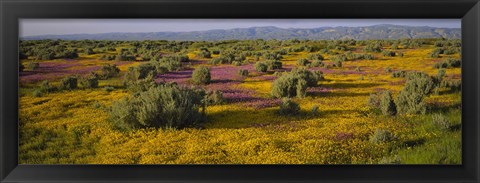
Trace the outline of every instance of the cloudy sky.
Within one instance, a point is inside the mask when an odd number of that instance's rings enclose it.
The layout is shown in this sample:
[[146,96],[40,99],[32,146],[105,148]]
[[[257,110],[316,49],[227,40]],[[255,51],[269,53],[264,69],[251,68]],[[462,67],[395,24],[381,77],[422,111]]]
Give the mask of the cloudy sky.
[[177,32],[200,31],[216,29],[223,29],[242,28],[266,26],[273,26],[281,28],[308,28],[329,27],[346,26],[350,27],[375,25],[380,24],[389,24],[415,26],[425,26],[447,28],[461,28],[461,19],[20,19],[19,26],[20,36],[44,35],[51,34],[55,35],[68,34],[88,34],[118,32],[162,32],[166,31]]

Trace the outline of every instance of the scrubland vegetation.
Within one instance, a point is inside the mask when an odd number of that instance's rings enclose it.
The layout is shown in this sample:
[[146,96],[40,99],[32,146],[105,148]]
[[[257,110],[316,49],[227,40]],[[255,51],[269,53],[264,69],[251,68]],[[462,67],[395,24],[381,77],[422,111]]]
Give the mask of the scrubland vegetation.
[[20,54],[19,163],[24,164],[461,164],[461,40],[429,39],[403,39],[399,40],[339,40],[329,41],[283,40],[175,41],[79,41],[45,40],[20,42]]

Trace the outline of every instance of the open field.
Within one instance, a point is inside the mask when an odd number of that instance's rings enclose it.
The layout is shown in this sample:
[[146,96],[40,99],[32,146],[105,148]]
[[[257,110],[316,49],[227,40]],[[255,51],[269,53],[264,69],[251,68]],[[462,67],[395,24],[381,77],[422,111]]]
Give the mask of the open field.
[[[458,40],[420,39],[416,40],[323,41],[270,40],[195,42],[151,41],[21,41],[21,63],[25,68],[20,73],[20,92],[19,163],[24,164],[387,164],[391,163],[412,164],[461,164],[461,91],[448,84],[442,85],[440,81],[452,82],[461,80],[461,68],[457,66],[447,66],[443,69],[434,66],[446,60],[460,58]],[[129,69],[153,62],[163,62],[153,57],[165,57],[173,55],[187,55],[188,61],[181,61],[176,69],[155,73],[152,79],[157,83],[176,82],[179,86],[193,87],[207,91],[220,91],[223,101],[209,104],[205,107],[205,119],[202,123],[178,128],[149,126],[127,130],[116,127],[111,118],[112,105],[125,97],[133,98],[138,97],[124,81]],[[406,73],[415,71],[422,72],[433,78],[441,78],[438,84],[421,99],[426,105],[426,112],[384,115],[382,110],[368,104],[372,94],[390,91],[394,101],[398,104],[397,97],[406,85],[407,78],[391,76],[402,71]],[[278,78],[293,72],[294,68],[303,68],[309,71],[322,71],[323,77],[305,89],[305,96],[292,96],[291,100],[299,105],[301,111],[285,115],[278,113],[283,98],[272,95],[273,84]],[[115,64],[120,72],[112,77],[98,79],[98,86],[86,87],[79,82],[78,88],[62,89],[62,79],[71,76],[82,78],[90,76],[92,71],[102,75],[102,68],[107,64]],[[79,55],[66,58],[55,56],[45,59],[37,57],[41,49],[62,45],[64,50],[75,50]],[[196,84],[192,80],[192,73],[201,66],[207,66],[211,77],[207,84]],[[281,67],[261,72],[255,67],[256,63],[275,59],[281,62]],[[456,52],[431,55],[438,49],[458,48]],[[215,64],[212,60],[226,58],[227,52],[234,55],[233,61],[221,61]],[[133,58],[127,59],[102,59],[107,55],[119,57],[122,53]],[[373,44],[379,45],[379,51],[370,51],[366,48]],[[352,58],[348,55],[370,55],[374,58]],[[47,79],[53,90],[41,89]],[[239,69],[248,70],[248,76],[238,75]],[[308,59],[308,64],[299,64],[299,59]],[[320,54],[323,58],[312,59],[313,54]],[[439,70],[445,71],[445,75],[438,76]],[[87,47],[92,48],[93,53],[87,53]],[[394,52],[393,56],[388,56],[387,51]],[[317,59],[321,64],[313,66]],[[346,58],[338,61],[343,54]],[[212,56],[204,56],[205,51]]]

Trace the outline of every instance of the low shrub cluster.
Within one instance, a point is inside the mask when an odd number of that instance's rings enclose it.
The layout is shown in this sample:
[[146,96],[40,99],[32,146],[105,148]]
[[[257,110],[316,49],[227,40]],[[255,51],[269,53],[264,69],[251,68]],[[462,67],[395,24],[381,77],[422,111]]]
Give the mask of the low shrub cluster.
[[208,67],[204,66],[200,66],[194,70],[192,76],[192,82],[195,84],[209,84],[211,80],[211,77],[210,70]]
[[205,106],[202,101],[205,95],[205,93],[201,91],[179,87],[179,86],[171,84],[164,84],[149,88],[149,89],[143,92],[141,92],[135,97],[127,97],[113,103],[109,111],[110,116],[110,120],[117,129],[124,130],[128,130],[151,127],[160,128],[180,128],[198,125],[202,124],[205,120]]
[[282,98],[281,105],[280,103],[280,108],[278,112],[281,115],[294,115],[299,114],[300,108],[300,106],[289,98]]
[[323,75],[320,71],[316,71],[312,72],[303,68],[298,69],[294,69],[290,72],[282,75],[273,82],[272,89],[271,93],[273,97],[277,98],[288,97],[294,97],[296,96],[300,98],[305,97],[307,87],[312,87],[317,85],[319,80],[323,80]]
[[456,59],[448,58],[444,60],[435,64],[434,67],[438,69],[441,68],[459,68],[461,65],[461,61],[460,59]]
[[242,69],[238,70],[238,75],[242,77],[247,77],[249,73],[249,71],[245,69]]

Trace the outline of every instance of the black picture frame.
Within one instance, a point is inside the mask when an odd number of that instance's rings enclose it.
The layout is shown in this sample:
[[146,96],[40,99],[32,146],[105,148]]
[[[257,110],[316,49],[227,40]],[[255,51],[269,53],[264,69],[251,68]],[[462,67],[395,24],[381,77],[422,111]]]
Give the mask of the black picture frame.
[[[178,1],[168,0],[146,0],[138,1],[132,0],[100,1],[90,0],[0,0],[1,32],[0,43],[0,89],[0,182],[214,182],[368,182],[480,182],[479,112],[480,94],[479,88],[480,34],[480,4],[478,0],[317,0],[284,1],[276,0],[222,0],[182,0]],[[462,19],[462,119],[463,127],[462,132],[463,160],[462,165],[18,165],[18,22],[19,18],[457,18]]]

